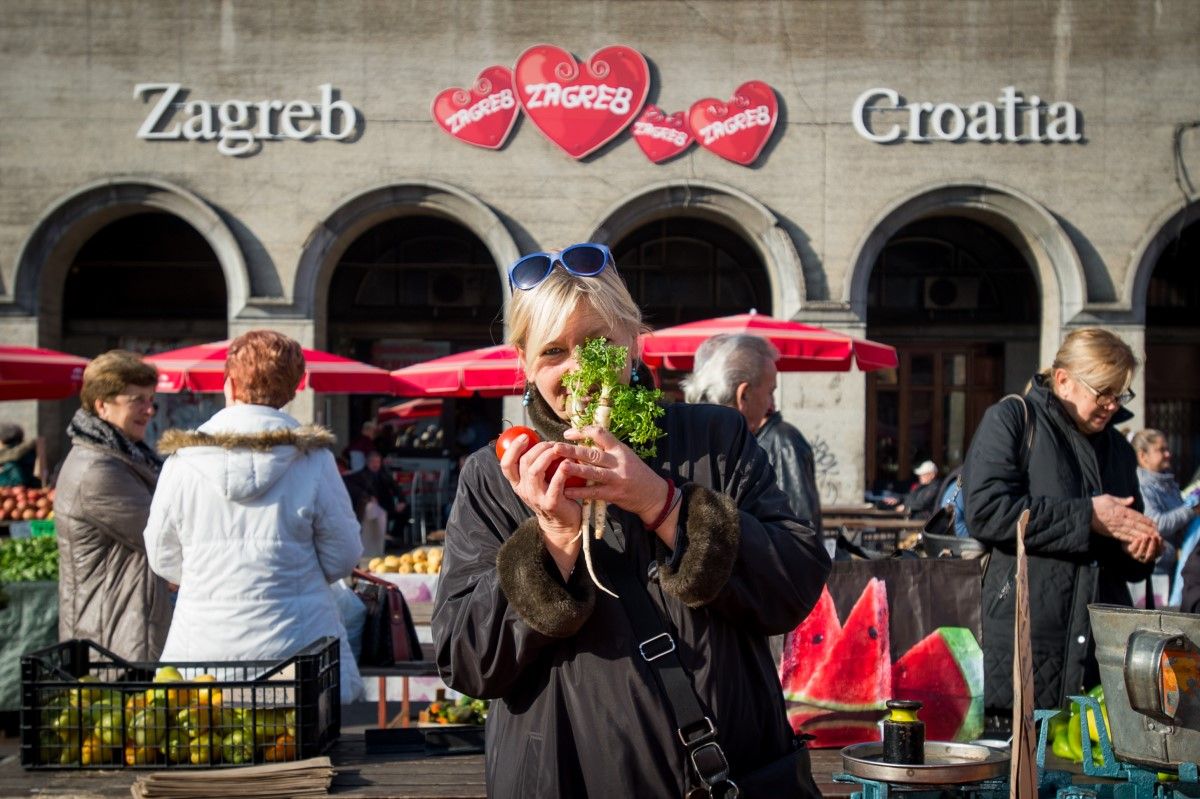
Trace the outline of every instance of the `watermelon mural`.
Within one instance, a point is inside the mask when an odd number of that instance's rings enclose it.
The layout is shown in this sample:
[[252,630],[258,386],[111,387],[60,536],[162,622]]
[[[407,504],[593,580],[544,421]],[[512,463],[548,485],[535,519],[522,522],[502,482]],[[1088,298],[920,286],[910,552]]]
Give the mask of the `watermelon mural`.
[[926,725],[926,740],[972,740],[982,732],[983,710],[983,679],[982,652],[972,631],[961,627],[940,627],[912,646],[893,663],[890,646],[890,613],[886,583],[871,577],[842,625],[832,596],[826,587],[810,615],[786,638],[779,672],[790,721],[796,732],[816,736],[809,744],[815,747],[839,747],[881,739],[879,724],[888,699],[916,699],[924,704],[919,716]]

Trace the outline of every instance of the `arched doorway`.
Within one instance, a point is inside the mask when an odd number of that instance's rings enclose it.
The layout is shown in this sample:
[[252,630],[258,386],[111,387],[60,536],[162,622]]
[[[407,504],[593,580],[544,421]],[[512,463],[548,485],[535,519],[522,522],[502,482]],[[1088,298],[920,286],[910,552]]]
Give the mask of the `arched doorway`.
[[1145,390],[1146,426],[1161,430],[1166,434],[1172,454],[1173,468],[1181,485],[1187,485],[1200,464],[1200,374],[1196,367],[1200,357],[1200,326],[1195,311],[1200,307],[1200,278],[1195,267],[1200,258],[1200,219],[1180,228],[1177,237],[1165,244],[1154,265],[1148,281],[1145,304],[1146,331]]
[[869,374],[867,385],[866,477],[871,490],[905,490],[912,481],[912,469],[925,459],[933,460],[944,473],[960,465],[975,428],[986,407],[1009,391],[1019,389],[1037,367],[1041,322],[1038,284],[1029,261],[1009,238],[981,219],[955,215],[930,215],[902,226],[884,243],[871,271],[867,295],[867,336],[897,347],[900,368]]
[[[654,329],[702,319],[744,313],[754,309],[765,314],[771,314],[771,286],[762,260],[747,240],[729,227],[709,220],[685,216],[661,218],[636,228],[613,246],[614,258],[635,302],[642,308],[646,323]],[[680,398],[678,383],[686,374],[666,371],[660,375],[661,386],[671,397]]]
[[[124,216],[101,227],[82,243],[68,267],[62,287],[61,344],[65,350],[89,357],[117,347],[147,354],[227,337],[227,291],[222,267],[210,243],[187,221],[167,212],[144,211]],[[151,443],[168,427],[195,427],[224,405],[219,395],[160,395],[159,411],[146,436]]]
[[[504,296],[497,265],[484,241],[462,223],[440,216],[420,214],[396,216],[371,226],[350,242],[331,273],[327,297],[327,340],[332,351],[389,369],[503,341],[504,332],[501,311]],[[403,425],[397,418],[376,439],[376,446],[386,455],[455,459],[487,442],[500,428],[501,401],[497,399],[446,400],[439,416],[428,416]],[[346,424],[353,438],[366,422],[377,419],[379,408],[391,398],[353,395],[346,399]]]

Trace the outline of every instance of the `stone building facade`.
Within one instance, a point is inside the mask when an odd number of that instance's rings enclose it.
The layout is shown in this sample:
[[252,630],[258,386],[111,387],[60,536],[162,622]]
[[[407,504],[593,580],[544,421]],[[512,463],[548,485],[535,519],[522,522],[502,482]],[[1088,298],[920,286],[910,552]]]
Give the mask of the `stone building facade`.
[[[954,465],[985,405],[1024,384],[1073,327],[1101,323],[1122,335],[1148,363],[1135,382],[1137,424],[1167,426],[1179,455],[1195,468],[1200,382],[1197,377],[1200,221],[1200,5],[1184,0],[1150,2],[1005,0],[980,2],[665,2],[499,2],[112,2],[12,0],[0,22],[0,338],[91,355],[115,345],[155,350],[272,326],[309,345],[388,365],[501,341],[507,265],[520,253],[588,240],[608,242],[653,326],[756,310],[894,344],[902,357],[898,371],[782,374],[777,404],[814,442],[825,501],[857,501],[864,486],[903,485],[921,459]],[[646,58],[649,101],[670,114],[706,98],[729,99],[746,80],[769,83],[779,104],[774,130],[751,165],[735,163],[698,146],[656,165],[626,130],[586,157],[573,158],[549,140],[524,111],[496,150],[462,143],[433,123],[430,103],[444,88],[470,87],[489,65],[508,66],[539,43],[556,45],[584,60],[608,45],[626,45]],[[380,399],[307,396],[294,403],[296,414],[330,421],[345,438]],[[2,411],[47,435],[54,453],[70,402],[10,403]],[[486,413],[514,419],[521,407],[511,399]]]

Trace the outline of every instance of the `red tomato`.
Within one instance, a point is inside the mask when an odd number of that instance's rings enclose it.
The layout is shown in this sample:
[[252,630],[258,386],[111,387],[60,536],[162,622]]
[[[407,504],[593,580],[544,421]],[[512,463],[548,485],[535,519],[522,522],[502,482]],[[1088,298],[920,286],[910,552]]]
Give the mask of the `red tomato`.
[[[523,426],[513,426],[504,431],[498,438],[496,444],[496,451],[498,459],[502,457],[514,440],[523,434],[529,437],[527,448],[532,446],[540,441],[539,435],[529,427]],[[546,480],[551,479],[565,458],[559,458],[551,462],[546,471]],[[586,480],[577,476],[567,478],[566,487],[581,487],[586,486]]]
[[514,440],[523,434],[529,437],[527,448],[532,446],[540,441],[540,438],[534,430],[528,427],[519,425],[510,427],[499,436],[496,443],[496,451],[498,459],[502,459],[508,448]]

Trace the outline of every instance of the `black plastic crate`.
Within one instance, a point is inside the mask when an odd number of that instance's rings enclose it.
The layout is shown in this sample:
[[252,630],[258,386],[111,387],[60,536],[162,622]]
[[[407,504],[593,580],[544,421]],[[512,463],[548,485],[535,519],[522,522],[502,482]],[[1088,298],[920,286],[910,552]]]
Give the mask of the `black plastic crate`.
[[276,661],[165,663],[130,663],[87,639],[66,641],[22,656],[21,763],[27,769],[198,768],[223,767],[309,758],[326,751],[340,736],[339,642],[336,637],[323,637],[292,657]]

